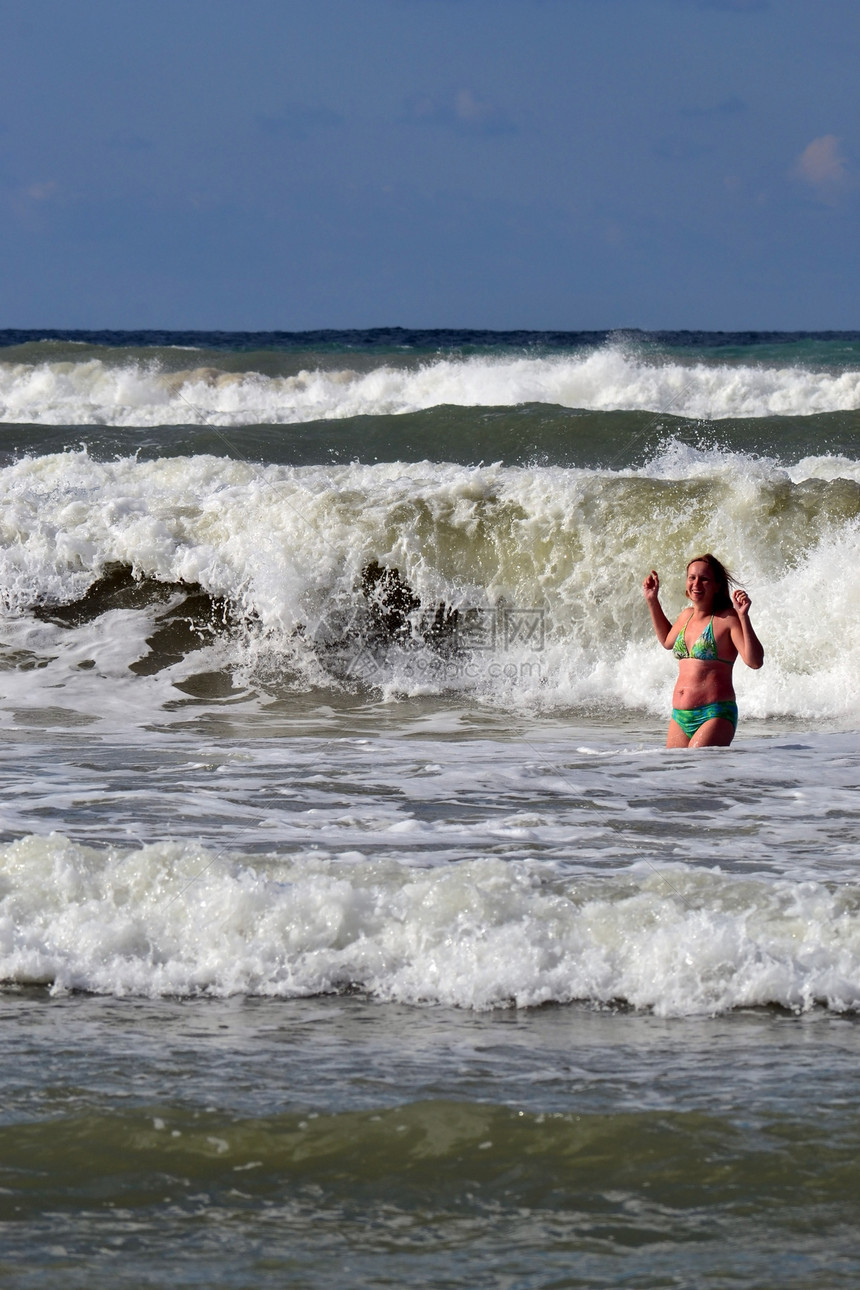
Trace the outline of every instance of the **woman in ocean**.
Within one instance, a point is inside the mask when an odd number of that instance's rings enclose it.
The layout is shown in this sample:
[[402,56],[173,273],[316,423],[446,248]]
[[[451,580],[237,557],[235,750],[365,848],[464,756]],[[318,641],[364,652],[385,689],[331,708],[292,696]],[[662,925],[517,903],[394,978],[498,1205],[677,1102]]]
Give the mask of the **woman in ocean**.
[[656,635],[665,649],[672,649],[679,663],[679,673],[673,695],[673,708],[667,736],[667,747],[729,746],[734,736],[738,715],[731,670],[738,655],[750,668],[757,669],[763,665],[764,652],[749,619],[750,597],[741,589],[729,592],[734,579],[718,559],[709,553],[692,558],[686,569],[686,594],[693,608],[685,611],[671,625],[659,602],[659,576],[653,569],[644,580],[643,587]]

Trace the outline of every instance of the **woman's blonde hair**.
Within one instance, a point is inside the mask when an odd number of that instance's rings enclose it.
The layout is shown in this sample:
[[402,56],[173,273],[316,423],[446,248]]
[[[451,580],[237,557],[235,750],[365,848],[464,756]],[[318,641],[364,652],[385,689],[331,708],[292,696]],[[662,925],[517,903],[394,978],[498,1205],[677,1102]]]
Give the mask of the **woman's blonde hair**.
[[732,607],[731,592],[731,587],[736,584],[737,580],[718,558],[709,552],[692,557],[688,562],[686,568],[687,573],[692,564],[698,562],[704,562],[708,565],[718,584],[713,604],[714,611],[719,612]]

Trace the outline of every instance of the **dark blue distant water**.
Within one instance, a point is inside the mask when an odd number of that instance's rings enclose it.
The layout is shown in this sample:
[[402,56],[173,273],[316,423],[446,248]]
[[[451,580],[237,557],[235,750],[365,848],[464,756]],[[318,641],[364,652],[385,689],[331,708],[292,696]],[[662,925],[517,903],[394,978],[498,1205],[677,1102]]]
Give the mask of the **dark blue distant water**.
[[417,329],[397,327],[361,329],[327,329],[303,331],[212,331],[153,329],[144,330],[0,329],[0,346],[15,346],[43,340],[56,340],[123,348],[182,346],[235,351],[264,349],[295,350],[325,348],[366,350],[400,348],[427,350],[443,349],[516,349],[527,348],[567,350],[601,345],[612,340],[650,343],[672,349],[793,345],[806,341],[860,344],[860,331],[829,331],[819,332],[667,330],[645,331],[636,328],[586,331],[558,331],[458,329]]

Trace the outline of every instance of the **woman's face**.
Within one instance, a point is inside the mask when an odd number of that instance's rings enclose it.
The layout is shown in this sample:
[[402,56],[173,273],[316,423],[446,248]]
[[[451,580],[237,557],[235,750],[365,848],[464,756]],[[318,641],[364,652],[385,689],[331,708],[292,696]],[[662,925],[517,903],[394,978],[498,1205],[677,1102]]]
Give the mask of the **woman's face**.
[[717,594],[718,582],[707,561],[694,561],[688,566],[686,580],[686,595],[694,604],[707,610]]

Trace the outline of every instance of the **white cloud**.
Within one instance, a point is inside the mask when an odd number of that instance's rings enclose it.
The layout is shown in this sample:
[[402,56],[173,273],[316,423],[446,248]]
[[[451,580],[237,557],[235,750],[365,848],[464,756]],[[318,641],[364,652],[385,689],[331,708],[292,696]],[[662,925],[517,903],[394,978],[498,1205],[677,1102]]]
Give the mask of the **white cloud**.
[[286,137],[298,140],[306,140],[319,131],[341,125],[344,120],[341,115],[325,106],[315,106],[299,103],[286,103],[278,114],[270,115],[258,115],[255,122],[258,129],[265,135]]
[[711,8],[737,12],[744,12],[763,11],[769,8],[769,0],[700,0],[700,7],[705,8]]
[[516,133],[517,127],[504,110],[480,97],[467,88],[462,88],[452,94],[436,97],[425,94],[417,95],[405,102],[407,120],[452,128],[461,134],[496,135]]
[[35,201],[44,201],[50,198],[57,191],[57,185],[55,181],[47,181],[30,185],[26,190],[26,196]]
[[840,155],[838,139],[833,135],[825,135],[811,141],[796,160],[791,172],[792,175],[815,188],[821,193],[832,193],[844,184],[847,176],[845,159]]
[[492,118],[495,110],[487,103],[476,98],[469,89],[462,89],[457,93],[455,110],[457,115],[461,120],[472,123],[482,123]]

